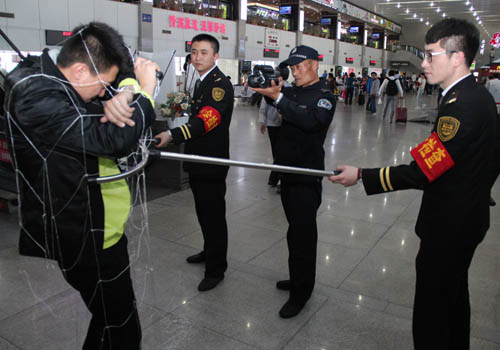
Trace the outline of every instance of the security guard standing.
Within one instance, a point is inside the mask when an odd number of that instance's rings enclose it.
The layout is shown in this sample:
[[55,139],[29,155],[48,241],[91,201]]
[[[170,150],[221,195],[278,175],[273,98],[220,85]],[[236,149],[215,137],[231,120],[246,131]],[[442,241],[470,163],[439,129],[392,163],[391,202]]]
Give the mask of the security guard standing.
[[415,349],[465,350],[470,348],[470,310],[468,286],[468,271],[475,249],[483,239],[489,227],[489,200],[494,157],[496,121],[496,107],[493,99],[483,86],[477,84],[469,69],[479,46],[479,32],[474,25],[464,20],[450,18],[435,24],[426,34],[425,57],[422,64],[429,84],[440,84],[444,91],[432,135],[411,151],[414,160],[408,165],[370,169],[360,169],[350,166],[340,166],[341,175],[329,177],[331,181],[349,186],[361,179],[368,195],[406,189],[423,189],[423,198],[415,230],[421,241],[416,261],[416,285],[413,316],[413,335]]
[[[281,63],[279,67],[290,66],[295,81],[292,87],[276,86],[272,81],[272,87],[254,90],[265,96],[270,103],[274,103],[283,117],[280,137],[278,141],[275,164],[316,169],[324,169],[324,153],[323,144],[334,114],[336,103],[334,96],[318,78],[318,53],[315,49],[305,46],[298,46],[291,51],[288,59]],[[317,226],[316,221],[317,211],[321,203],[322,193],[321,177],[290,174],[282,174],[281,183],[281,198],[288,224],[287,239],[289,251],[289,268],[290,280],[280,281],[276,284],[278,289],[291,291],[289,300],[284,304],[279,313],[281,318],[289,318],[298,314],[311,296],[315,284],[317,241]]]
[[[196,82],[191,109],[191,116],[186,124],[155,136],[161,140],[157,147],[163,147],[170,142],[179,143],[186,143],[185,153],[220,158],[229,158],[229,128],[232,115],[234,98],[233,87],[229,80],[218,68],[215,63],[219,56],[219,44],[216,38],[207,34],[199,34],[192,39],[191,57],[192,63],[200,74],[200,79]],[[189,182],[194,198],[196,211],[204,239],[204,251],[187,258],[188,263],[206,263],[205,277],[198,286],[198,291],[206,291],[212,289],[224,278],[224,274],[227,268],[227,248],[228,233],[225,215],[226,208],[225,201],[226,185],[225,181],[228,171],[228,166],[211,165],[185,162],[183,167],[189,174]]]

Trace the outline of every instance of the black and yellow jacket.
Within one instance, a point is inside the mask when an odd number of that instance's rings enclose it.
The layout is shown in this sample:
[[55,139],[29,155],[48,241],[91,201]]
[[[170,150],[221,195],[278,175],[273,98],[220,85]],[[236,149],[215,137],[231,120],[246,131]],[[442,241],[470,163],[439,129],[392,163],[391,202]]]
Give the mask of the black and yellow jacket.
[[42,257],[57,260],[62,269],[73,266],[83,248],[91,239],[104,249],[111,247],[121,238],[130,208],[130,193],[125,180],[99,185],[90,185],[87,180],[89,176],[103,176],[119,173],[115,159],[126,155],[136,148],[137,141],[155,119],[152,102],[141,94],[135,94],[133,103],[135,127],[120,128],[110,123],[101,123],[102,106],[86,104],[66,80],[46,51],[39,57],[31,57],[21,63],[7,78],[5,108],[8,112],[9,150],[13,159],[20,189],[21,230],[19,248],[21,254]]

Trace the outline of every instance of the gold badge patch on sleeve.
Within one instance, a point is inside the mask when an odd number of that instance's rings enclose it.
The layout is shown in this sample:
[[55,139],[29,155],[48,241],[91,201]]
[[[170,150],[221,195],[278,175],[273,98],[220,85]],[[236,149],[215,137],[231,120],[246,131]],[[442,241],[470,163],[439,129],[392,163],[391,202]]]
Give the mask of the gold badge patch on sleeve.
[[437,131],[439,137],[441,141],[445,142],[451,140],[456,134],[460,126],[460,121],[453,117],[449,116],[444,116],[446,117],[440,117],[438,122]]
[[225,92],[222,88],[221,88],[216,87],[212,89],[212,96],[215,101],[218,102],[222,100],[224,98]]

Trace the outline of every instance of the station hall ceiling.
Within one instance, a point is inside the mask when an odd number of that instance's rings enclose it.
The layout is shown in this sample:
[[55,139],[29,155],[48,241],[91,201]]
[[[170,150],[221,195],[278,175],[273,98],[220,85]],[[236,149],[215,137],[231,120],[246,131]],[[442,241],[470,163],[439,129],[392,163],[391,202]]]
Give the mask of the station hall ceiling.
[[480,28],[482,37],[491,38],[494,33],[500,32],[500,0],[438,0],[434,1],[428,0],[396,1],[392,0],[347,0],[349,2],[381,15],[403,26],[410,24],[432,25],[445,17],[453,17],[465,19],[470,21]]

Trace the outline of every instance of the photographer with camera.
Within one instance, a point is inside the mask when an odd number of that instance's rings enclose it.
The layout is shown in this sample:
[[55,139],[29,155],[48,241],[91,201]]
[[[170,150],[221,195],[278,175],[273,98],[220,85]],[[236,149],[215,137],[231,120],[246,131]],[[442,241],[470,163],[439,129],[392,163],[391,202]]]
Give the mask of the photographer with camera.
[[[274,103],[282,116],[282,124],[276,152],[276,164],[289,166],[318,169],[324,169],[324,153],[323,144],[334,114],[336,103],[334,95],[324,87],[318,76],[318,53],[315,49],[301,45],[291,51],[288,59],[281,63],[279,67],[290,66],[295,81],[292,87],[282,87],[283,83],[277,84],[272,80],[269,88],[253,88],[266,97],[268,103]],[[294,317],[300,312],[310,297],[314,288],[316,271],[317,229],[316,218],[322,195],[322,177],[291,174],[281,174],[281,198],[288,224],[287,239],[289,251],[289,268],[290,280],[279,281],[276,285],[278,289],[290,291],[289,300],[284,304],[279,313],[282,318]]]
[[[260,132],[265,135],[266,128],[268,133],[273,157],[273,163],[276,159],[276,146],[282,122],[282,118],[273,102],[269,105],[264,98],[260,104],[259,114]],[[284,67],[281,69],[275,69],[279,76],[279,82],[283,82],[283,86],[288,87],[292,86],[287,81],[289,75],[289,71],[288,67]],[[278,186],[278,193],[280,192],[279,181],[279,173],[275,171],[271,171],[268,181],[268,185],[274,187]]]

